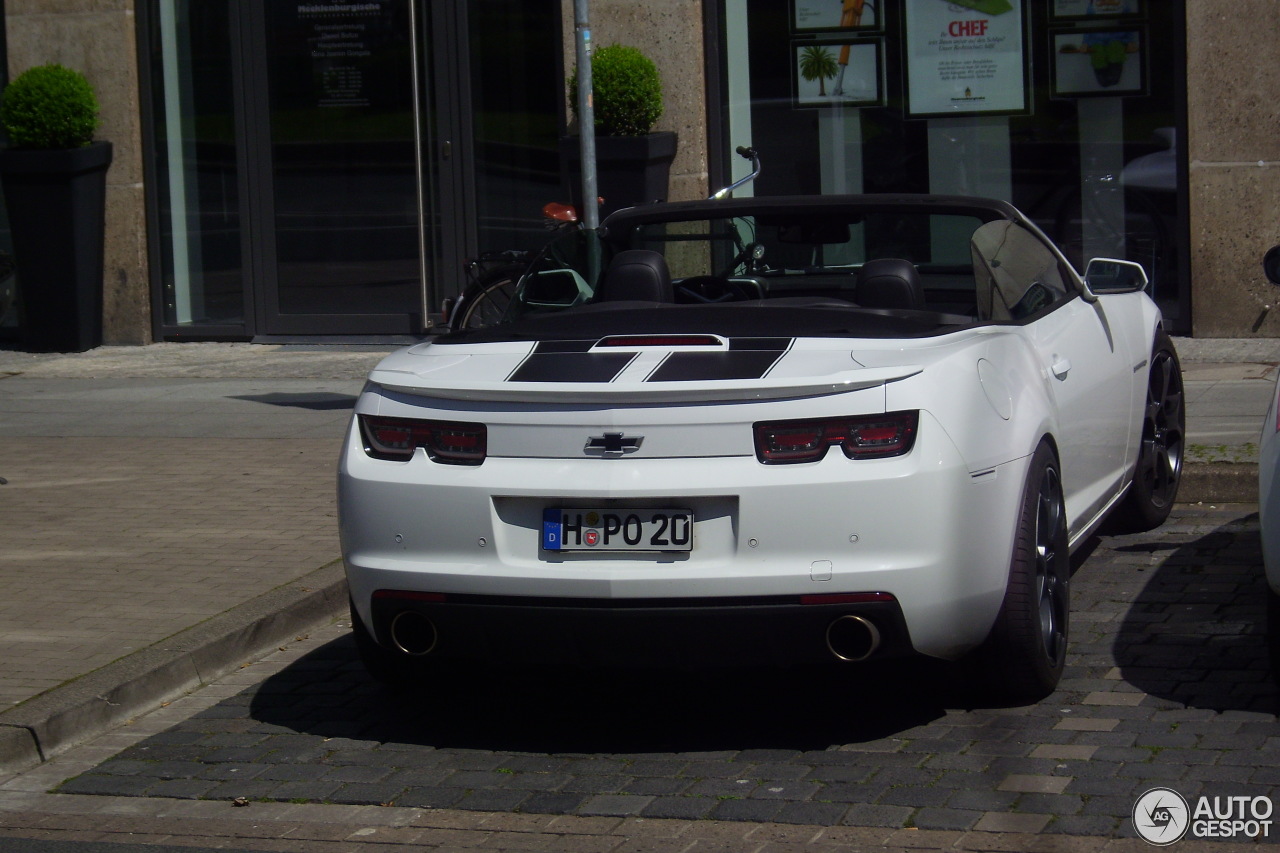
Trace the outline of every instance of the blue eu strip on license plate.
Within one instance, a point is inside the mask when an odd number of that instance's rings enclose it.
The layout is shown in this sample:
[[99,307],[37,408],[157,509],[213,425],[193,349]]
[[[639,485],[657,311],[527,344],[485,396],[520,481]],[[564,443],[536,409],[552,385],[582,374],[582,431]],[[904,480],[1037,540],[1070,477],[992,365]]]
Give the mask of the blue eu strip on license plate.
[[651,508],[636,509],[546,508],[543,515],[541,548],[547,551],[691,551],[693,542],[693,513],[687,509]]

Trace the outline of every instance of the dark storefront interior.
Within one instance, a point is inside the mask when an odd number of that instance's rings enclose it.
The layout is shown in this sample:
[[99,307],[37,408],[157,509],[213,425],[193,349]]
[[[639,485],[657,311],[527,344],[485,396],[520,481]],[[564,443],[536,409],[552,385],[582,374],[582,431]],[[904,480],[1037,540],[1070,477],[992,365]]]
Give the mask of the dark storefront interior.
[[391,0],[368,4],[289,4],[183,3],[155,0],[148,7],[152,174],[153,276],[159,280],[156,309],[165,338],[418,333],[444,297],[455,294],[463,260],[484,248],[533,248],[542,237],[540,205],[561,195],[556,149],[563,70],[559,55],[559,7],[553,0],[432,3]]

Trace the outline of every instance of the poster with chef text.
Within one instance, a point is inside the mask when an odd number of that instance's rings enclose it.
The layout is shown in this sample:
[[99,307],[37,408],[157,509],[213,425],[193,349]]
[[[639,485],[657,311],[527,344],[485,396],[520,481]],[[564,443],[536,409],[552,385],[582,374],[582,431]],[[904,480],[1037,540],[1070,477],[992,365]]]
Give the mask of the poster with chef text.
[[1010,115],[1028,112],[1027,63],[1024,0],[905,0],[906,60],[908,114],[913,117],[933,117],[951,115]]

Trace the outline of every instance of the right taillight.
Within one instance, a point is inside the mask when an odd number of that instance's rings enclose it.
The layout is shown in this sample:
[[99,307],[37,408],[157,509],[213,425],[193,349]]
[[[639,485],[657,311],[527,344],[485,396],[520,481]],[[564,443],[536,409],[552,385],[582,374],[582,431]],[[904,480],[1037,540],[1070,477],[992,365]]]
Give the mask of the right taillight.
[[797,420],[756,423],[754,429],[757,458],[765,464],[785,464],[821,461],[830,446],[839,445],[849,459],[876,459],[904,455],[912,449],[918,426],[918,412],[913,410],[876,415],[810,420]]
[[433,461],[444,464],[476,466],[483,462],[487,453],[487,431],[484,424],[422,420],[359,415],[359,422],[367,454],[375,458],[394,461],[409,461],[417,447],[422,447]]

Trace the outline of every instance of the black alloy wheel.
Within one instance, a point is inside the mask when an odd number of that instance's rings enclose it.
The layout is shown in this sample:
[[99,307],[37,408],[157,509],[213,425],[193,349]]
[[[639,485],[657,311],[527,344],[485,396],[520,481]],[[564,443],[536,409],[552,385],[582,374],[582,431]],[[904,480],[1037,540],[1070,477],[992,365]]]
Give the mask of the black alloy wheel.
[[1133,481],[1126,496],[1111,519],[1113,532],[1135,533],[1155,529],[1168,518],[1177,495],[1182,472],[1185,443],[1185,399],[1180,364],[1171,340],[1167,334],[1160,332],[1155,340],[1148,375],[1147,392],[1138,457]]
[[1064,499],[1057,459],[1050,445],[1042,442],[1033,455],[1020,509],[1006,592],[1000,611],[988,639],[974,656],[982,677],[996,699],[1013,704],[1026,704],[1048,696],[1058,685],[1065,663],[1069,631],[1069,589],[1070,567]]

